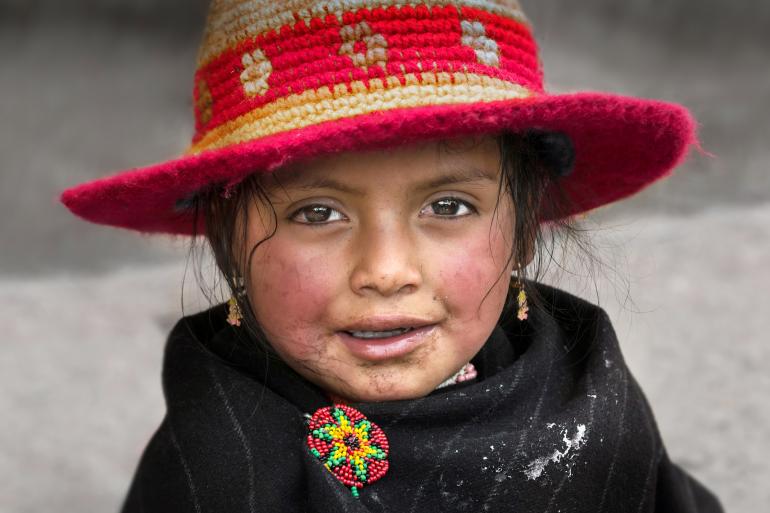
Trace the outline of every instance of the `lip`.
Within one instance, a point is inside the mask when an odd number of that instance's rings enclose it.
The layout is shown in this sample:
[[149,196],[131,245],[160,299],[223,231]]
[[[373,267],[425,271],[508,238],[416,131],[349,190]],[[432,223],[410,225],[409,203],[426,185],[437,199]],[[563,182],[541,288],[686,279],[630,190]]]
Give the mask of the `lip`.
[[[423,325],[403,334],[385,338],[373,339],[362,339],[354,337],[345,331],[336,332],[340,339],[352,355],[361,359],[374,362],[400,357],[413,351],[428,339],[435,331],[437,324]],[[368,330],[375,331],[384,331],[390,328],[371,328],[372,324],[367,323]],[[356,327],[350,330],[360,331]]]
[[340,331],[387,331],[407,327],[415,328],[416,329],[435,324],[435,322],[421,318],[411,316],[399,315],[379,315],[377,316],[366,316],[364,320],[348,325],[340,329]]

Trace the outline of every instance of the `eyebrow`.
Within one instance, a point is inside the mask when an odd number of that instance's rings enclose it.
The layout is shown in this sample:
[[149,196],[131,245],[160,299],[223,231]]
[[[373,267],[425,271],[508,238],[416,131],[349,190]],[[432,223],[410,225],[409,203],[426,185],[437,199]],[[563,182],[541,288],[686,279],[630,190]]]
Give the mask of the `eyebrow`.
[[[497,174],[489,170],[475,167],[464,167],[451,170],[437,177],[424,181],[418,183],[414,188],[415,191],[421,192],[449,185],[484,181],[497,182]],[[349,194],[364,195],[364,191],[330,178],[321,176],[302,183],[295,184],[289,183],[284,185],[284,188],[304,191],[308,190],[323,189],[329,189],[338,191]]]

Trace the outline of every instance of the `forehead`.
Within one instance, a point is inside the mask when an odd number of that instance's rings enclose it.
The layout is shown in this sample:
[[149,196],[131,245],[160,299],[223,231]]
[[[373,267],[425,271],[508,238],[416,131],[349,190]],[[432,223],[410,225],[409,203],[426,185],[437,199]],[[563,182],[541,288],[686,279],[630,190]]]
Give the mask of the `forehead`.
[[486,176],[493,178],[498,175],[500,164],[500,152],[496,136],[484,135],[449,139],[433,140],[419,143],[402,145],[386,149],[342,153],[322,156],[314,159],[293,163],[275,172],[273,176],[283,187],[300,186],[311,183],[317,183],[323,178],[332,178],[358,184],[373,181],[381,183],[386,176],[389,181],[408,182],[416,182],[451,174],[465,174],[466,178]]

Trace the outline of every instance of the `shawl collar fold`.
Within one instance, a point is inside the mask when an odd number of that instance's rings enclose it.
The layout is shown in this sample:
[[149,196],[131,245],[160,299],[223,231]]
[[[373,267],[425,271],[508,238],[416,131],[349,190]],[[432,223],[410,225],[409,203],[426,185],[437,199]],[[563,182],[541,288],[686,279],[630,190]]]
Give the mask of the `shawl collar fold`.
[[592,512],[644,512],[721,513],[719,501],[692,477],[669,460],[648,402],[624,361],[611,323],[603,309],[564,291],[531,281],[547,304],[543,310],[532,309],[526,322],[505,314],[473,362],[479,374],[476,379],[436,390],[421,399],[377,403],[350,403],[383,429],[390,443],[390,467],[385,477],[363,488],[357,500],[306,448],[306,415],[330,403],[322,391],[275,357],[268,356],[247,340],[241,340],[227,322],[224,304],[180,320],[169,335],[164,356],[163,387],[168,411],[143,453],[122,509],[123,513],[144,512],[388,512]]

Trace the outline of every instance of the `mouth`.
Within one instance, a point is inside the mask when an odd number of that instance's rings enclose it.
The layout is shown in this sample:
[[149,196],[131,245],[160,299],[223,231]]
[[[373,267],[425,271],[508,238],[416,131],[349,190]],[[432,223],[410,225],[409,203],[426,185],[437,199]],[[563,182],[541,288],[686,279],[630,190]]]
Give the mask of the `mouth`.
[[380,331],[365,331],[367,330],[359,331],[343,331],[346,333],[355,338],[368,339],[366,340],[388,338],[404,334],[414,330],[416,328],[410,327],[405,327],[403,328],[398,328],[390,330]]
[[390,327],[378,330],[370,329],[354,329],[339,331],[338,335],[340,340],[350,353],[360,359],[375,362],[401,357],[412,352],[432,337],[438,325],[434,324],[425,324],[418,326]]

